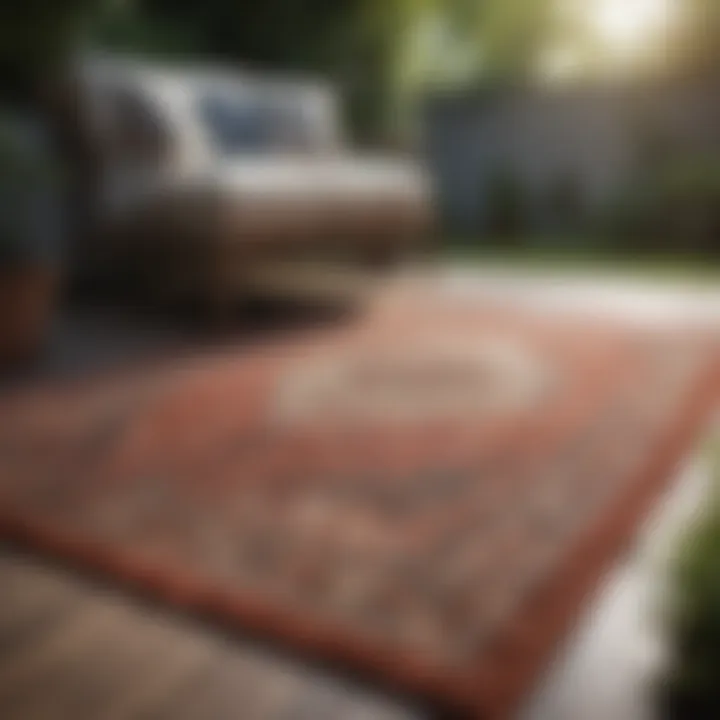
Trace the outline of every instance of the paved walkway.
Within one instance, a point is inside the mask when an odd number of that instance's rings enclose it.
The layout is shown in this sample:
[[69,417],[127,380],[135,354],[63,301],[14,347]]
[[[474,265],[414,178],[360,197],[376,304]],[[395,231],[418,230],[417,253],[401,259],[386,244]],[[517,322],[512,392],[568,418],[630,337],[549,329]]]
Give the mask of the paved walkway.
[[464,266],[456,266],[441,273],[442,281],[449,290],[458,296],[480,296],[502,302],[530,304],[539,310],[564,313],[592,312],[605,317],[619,316],[626,320],[635,320],[640,323],[666,324],[679,322],[699,326],[713,326],[720,329],[720,290],[706,285],[678,282],[666,283],[604,274],[592,275],[575,275],[567,273],[547,273],[498,269],[468,268]]
[[351,682],[333,678],[243,640],[223,634],[93,582],[70,571],[23,555],[11,548],[0,546],[0,716],[5,720],[261,720],[399,720],[412,717],[409,711]]

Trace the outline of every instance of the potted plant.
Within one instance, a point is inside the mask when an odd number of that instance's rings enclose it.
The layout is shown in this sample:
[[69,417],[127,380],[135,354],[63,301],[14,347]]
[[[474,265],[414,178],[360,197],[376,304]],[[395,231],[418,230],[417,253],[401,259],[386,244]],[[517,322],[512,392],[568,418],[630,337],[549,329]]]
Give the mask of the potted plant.
[[47,142],[39,128],[28,120],[0,117],[0,367],[21,363],[33,358],[42,345],[53,313],[59,274],[59,220],[57,210],[57,189]]
[[703,503],[702,510],[696,514],[680,542],[671,569],[669,591],[662,600],[667,603],[666,616],[670,620],[669,629],[670,652],[667,670],[662,679],[660,699],[664,712],[661,717],[700,720],[720,718],[720,687],[718,683],[720,663],[720,499],[717,482],[720,478],[720,456],[717,445],[712,444],[708,452],[711,484]]

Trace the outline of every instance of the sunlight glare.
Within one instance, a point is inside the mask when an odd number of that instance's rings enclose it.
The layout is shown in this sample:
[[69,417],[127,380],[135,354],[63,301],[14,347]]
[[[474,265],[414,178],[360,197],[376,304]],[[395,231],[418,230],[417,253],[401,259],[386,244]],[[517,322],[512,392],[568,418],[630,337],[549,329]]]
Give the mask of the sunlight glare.
[[606,44],[618,50],[633,50],[644,44],[658,31],[667,26],[671,9],[671,0],[594,0],[596,6],[591,12],[590,22],[597,33]]

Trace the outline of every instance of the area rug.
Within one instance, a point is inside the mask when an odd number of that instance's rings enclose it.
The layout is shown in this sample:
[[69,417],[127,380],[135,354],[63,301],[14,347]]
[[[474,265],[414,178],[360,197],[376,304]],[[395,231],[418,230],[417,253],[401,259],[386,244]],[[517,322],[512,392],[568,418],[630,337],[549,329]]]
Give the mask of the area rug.
[[584,600],[628,541],[699,432],[718,395],[717,344],[706,333],[632,326],[578,315],[565,317],[427,293],[376,304],[356,319],[334,327],[83,381],[50,384],[5,396],[0,402],[0,533],[220,621],[231,623],[335,666],[344,666],[441,707],[479,717],[510,717],[576,618]]

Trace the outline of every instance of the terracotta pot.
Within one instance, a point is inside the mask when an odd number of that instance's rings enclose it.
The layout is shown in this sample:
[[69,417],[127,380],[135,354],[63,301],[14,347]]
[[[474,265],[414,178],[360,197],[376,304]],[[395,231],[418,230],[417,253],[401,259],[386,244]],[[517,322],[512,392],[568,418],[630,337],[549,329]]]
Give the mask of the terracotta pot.
[[57,271],[46,267],[27,265],[0,269],[0,366],[4,367],[31,360],[40,349],[45,339],[54,311],[58,277]]

